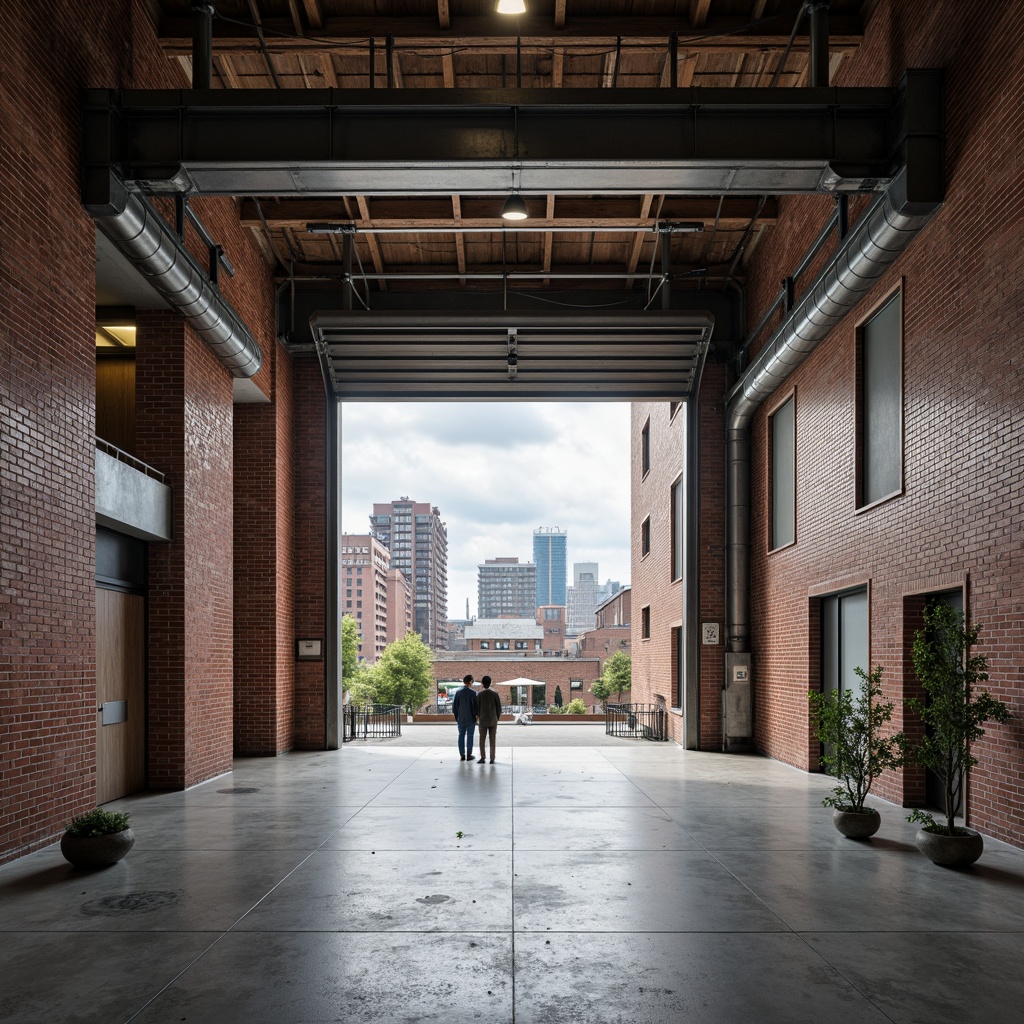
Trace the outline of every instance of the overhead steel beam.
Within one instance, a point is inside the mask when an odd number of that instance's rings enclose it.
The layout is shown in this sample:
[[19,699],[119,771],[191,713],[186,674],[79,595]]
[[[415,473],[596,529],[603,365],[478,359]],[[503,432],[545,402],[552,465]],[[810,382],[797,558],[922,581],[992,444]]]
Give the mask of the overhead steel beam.
[[111,167],[136,187],[150,193],[293,196],[502,194],[510,191],[514,168],[519,192],[527,194],[769,194],[878,190],[913,156],[906,143],[927,133],[926,125],[941,121],[942,81],[937,73],[912,71],[898,89],[474,90],[353,90],[85,91],[83,164],[85,202],[104,203]]

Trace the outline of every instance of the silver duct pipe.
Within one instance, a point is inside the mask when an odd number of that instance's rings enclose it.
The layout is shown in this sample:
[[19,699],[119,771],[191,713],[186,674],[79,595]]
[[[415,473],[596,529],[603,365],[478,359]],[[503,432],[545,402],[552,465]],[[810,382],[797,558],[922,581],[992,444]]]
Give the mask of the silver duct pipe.
[[820,344],[893,263],[941,206],[941,202],[908,202],[905,168],[859,220],[805,295],[759,353],[727,396],[727,608],[729,652],[750,652],[750,422],[756,410]]
[[262,356],[259,346],[240,317],[220,294],[172,230],[154,208],[139,195],[118,189],[120,212],[109,213],[110,207],[90,211],[100,229],[173,308],[182,314],[234,377],[251,378],[260,368]]

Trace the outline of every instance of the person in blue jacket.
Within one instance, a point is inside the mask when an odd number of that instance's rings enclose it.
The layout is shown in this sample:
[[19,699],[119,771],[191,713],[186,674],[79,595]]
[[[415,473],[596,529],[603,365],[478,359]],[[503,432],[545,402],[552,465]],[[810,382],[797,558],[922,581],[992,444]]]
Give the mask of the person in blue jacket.
[[458,725],[458,747],[461,761],[474,761],[474,736],[478,714],[478,702],[477,695],[472,687],[473,681],[473,674],[467,674],[463,680],[463,687],[455,693],[452,705],[452,711]]

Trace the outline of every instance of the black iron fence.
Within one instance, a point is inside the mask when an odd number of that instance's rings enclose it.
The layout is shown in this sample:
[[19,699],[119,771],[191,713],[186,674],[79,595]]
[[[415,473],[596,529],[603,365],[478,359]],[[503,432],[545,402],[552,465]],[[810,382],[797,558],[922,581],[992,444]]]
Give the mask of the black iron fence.
[[667,716],[665,708],[655,704],[605,704],[606,734],[626,738],[640,738],[657,741],[668,741]]
[[401,735],[401,722],[403,711],[402,706],[376,705],[359,706],[349,704],[342,707],[343,730],[342,741],[346,742],[357,739],[378,738],[393,738]]

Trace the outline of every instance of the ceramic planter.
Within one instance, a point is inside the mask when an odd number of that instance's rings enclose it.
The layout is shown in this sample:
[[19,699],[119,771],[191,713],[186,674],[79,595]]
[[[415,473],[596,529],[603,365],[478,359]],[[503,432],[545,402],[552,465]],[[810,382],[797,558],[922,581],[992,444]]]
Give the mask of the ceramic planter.
[[972,829],[961,829],[962,834],[950,836],[942,832],[935,832],[923,827],[918,832],[915,838],[918,849],[936,864],[940,866],[955,868],[963,868],[969,866],[979,859],[983,851],[983,837]]
[[848,838],[855,839],[868,839],[880,829],[881,820],[879,812],[873,808],[867,808],[862,812],[857,812],[834,808],[832,818],[834,825],[838,831]]
[[75,867],[94,868],[106,867],[116,863],[128,853],[134,844],[136,838],[130,827],[120,832],[91,837],[75,836],[65,833],[60,844],[62,855]]

